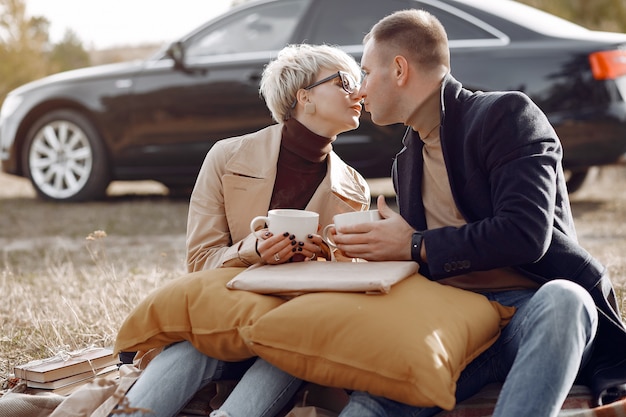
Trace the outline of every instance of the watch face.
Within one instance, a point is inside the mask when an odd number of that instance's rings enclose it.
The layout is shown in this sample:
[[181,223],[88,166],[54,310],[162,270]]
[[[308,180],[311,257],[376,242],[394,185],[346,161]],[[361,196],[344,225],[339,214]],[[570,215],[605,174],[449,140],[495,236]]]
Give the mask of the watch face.
[[421,260],[421,250],[423,235],[421,232],[416,232],[412,235],[411,250],[411,256],[412,260],[416,262],[420,262]]

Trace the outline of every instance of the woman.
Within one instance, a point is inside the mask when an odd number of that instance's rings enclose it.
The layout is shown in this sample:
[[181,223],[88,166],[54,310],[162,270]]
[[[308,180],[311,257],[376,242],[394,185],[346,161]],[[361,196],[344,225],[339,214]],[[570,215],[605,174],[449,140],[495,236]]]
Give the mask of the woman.
[[[260,241],[250,232],[249,225],[253,218],[275,208],[306,209],[320,213],[320,225],[332,224],[332,216],[338,213],[368,209],[370,195],[367,183],[354,169],[346,165],[332,150],[332,144],[338,134],[358,127],[361,108],[358,86],[360,68],[352,58],[341,50],[328,46],[295,45],[284,48],[266,68],[262,77],[260,91],[277,124],[248,135],[219,141],[208,153],[200,172],[190,200],[187,236],[187,264],[190,272],[213,268],[249,266],[256,263],[277,264],[333,256],[319,235],[311,235],[307,241],[297,242],[289,232],[275,236],[265,230]],[[153,416],[175,416],[198,390],[210,382],[221,379],[239,379],[245,372],[245,377],[220,410],[213,411],[212,416],[244,417],[271,417],[283,408],[300,386],[300,382],[259,358],[235,363],[216,360],[201,353],[188,342],[181,342],[168,347],[151,362],[127,395],[130,407],[153,410]]]

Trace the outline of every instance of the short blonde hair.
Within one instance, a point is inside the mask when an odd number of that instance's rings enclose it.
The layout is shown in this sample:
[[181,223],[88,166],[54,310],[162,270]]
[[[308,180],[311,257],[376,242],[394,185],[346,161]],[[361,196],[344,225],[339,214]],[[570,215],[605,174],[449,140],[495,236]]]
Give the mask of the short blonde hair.
[[291,115],[292,105],[296,99],[296,95],[299,90],[313,83],[317,75],[322,69],[339,70],[349,73],[359,82],[361,78],[361,71],[357,62],[347,53],[336,47],[325,45],[318,45],[300,44],[287,46],[280,51],[275,59],[268,64],[263,73],[260,85],[260,93],[271,113],[274,120],[280,123],[288,119]]

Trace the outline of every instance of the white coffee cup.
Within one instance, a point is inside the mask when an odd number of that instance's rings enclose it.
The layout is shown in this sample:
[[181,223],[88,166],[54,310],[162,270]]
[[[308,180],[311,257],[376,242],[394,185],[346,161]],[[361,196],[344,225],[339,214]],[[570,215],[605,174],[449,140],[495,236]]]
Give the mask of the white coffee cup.
[[274,209],[269,211],[267,216],[258,216],[252,219],[250,226],[251,232],[257,234],[257,229],[262,228],[267,225],[269,231],[275,235],[281,235],[286,232],[295,235],[296,241],[305,241],[308,235],[317,233],[319,221],[319,214],[315,212],[295,209]]
[[381,220],[381,217],[378,210],[370,210],[366,211],[349,212],[338,214],[333,217],[334,223],[324,227],[322,234],[323,239],[332,247],[336,247],[335,243],[331,240],[329,232],[331,227],[334,227],[335,229],[350,225],[366,223]]

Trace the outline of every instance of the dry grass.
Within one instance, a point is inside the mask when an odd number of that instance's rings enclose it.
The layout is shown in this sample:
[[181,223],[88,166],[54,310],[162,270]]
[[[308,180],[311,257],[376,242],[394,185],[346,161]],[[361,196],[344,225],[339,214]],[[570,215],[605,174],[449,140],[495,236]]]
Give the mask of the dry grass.
[[58,351],[79,349],[88,346],[112,346],[118,328],[129,311],[149,291],[157,287],[164,281],[180,275],[184,272],[179,253],[173,263],[168,253],[144,253],[140,250],[131,252],[144,259],[140,262],[112,257],[107,251],[107,237],[100,237],[90,241],[86,240],[84,250],[92,260],[91,264],[76,263],[68,250],[52,248],[35,255],[40,261],[37,272],[29,271],[19,264],[7,264],[0,273],[0,285],[4,299],[0,306],[0,318],[3,327],[0,342],[0,380],[6,377],[14,365],[55,355]]
[[[118,328],[129,311],[148,292],[165,281],[184,274],[184,240],[187,201],[167,199],[161,186],[148,183],[115,185],[107,202],[75,204],[58,204],[36,200],[30,186],[24,181],[0,175],[0,285],[3,301],[0,305],[0,321],[2,325],[0,336],[0,389],[4,384],[14,365],[55,355],[59,351],[79,349],[89,346],[112,346]],[[139,190],[140,195],[126,194]],[[103,229],[106,233],[93,233]]]
[[[110,190],[110,198],[105,202],[74,204],[57,204],[35,200],[33,190],[26,181],[0,174],[0,284],[3,300],[0,304],[0,387],[6,380],[13,366],[53,355],[62,350],[80,349],[89,346],[111,346],[120,325],[128,313],[146,293],[167,281],[184,273],[184,241],[187,201],[167,199],[163,187],[153,183],[114,184]],[[622,309],[626,309],[626,197],[626,171],[619,167],[604,170],[571,199],[581,242],[593,254],[607,265],[618,290]],[[373,181],[373,194],[384,193],[388,190],[388,182]],[[93,233],[99,229],[106,233]]]

